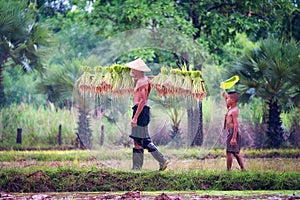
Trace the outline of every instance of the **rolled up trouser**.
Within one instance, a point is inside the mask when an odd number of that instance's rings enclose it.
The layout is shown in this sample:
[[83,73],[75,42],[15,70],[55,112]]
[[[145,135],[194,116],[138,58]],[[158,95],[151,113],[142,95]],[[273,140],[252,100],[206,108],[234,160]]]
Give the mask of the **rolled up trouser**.
[[166,161],[167,161],[159,150],[154,151],[150,152],[151,154],[154,158],[155,159],[159,162],[159,169],[161,170]]
[[132,156],[133,165],[132,170],[141,170],[143,165],[144,157],[144,149],[141,149],[133,148],[133,158]]

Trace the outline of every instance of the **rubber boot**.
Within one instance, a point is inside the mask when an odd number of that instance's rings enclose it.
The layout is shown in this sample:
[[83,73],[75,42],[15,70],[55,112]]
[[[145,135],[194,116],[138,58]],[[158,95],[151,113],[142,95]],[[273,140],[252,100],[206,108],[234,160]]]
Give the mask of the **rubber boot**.
[[170,161],[167,161],[159,150],[155,150],[157,151],[150,152],[155,159],[159,162],[159,170],[162,171],[166,169],[169,162]]
[[133,158],[132,156],[133,165],[132,170],[141,170],[142,168],[143,163],[144,159],[144,149],[141,149],[133,148]]

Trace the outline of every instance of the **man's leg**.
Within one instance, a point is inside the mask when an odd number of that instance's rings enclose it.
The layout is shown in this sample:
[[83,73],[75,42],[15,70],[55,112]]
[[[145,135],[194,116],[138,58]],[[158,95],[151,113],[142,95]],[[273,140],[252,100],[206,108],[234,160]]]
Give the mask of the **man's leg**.
[[163,155],[151,141],[149,141],[151,142],[147,144],[146,148],[151,154],[154,158],[155,159],[159,162],[159,169],[160,171],[164,171],[167,167],[167,166],[169,163],[170,162],[166,160]]
[[233,159],[232,161],[232,154],[230,152],[226,152],[227,158],[227,171],[231,171]]
[[238,163],[242,171],[246,171],[244,161],[241,155],[239,154],[235,153],[233,154],[237,160]]
[[141,148],[141,146],[137,144],[138,143],[134,141],[133,155],[132,159],[133,165],[132,170],[141,170],[143,165],[144,157],[144,150],[142,146]]

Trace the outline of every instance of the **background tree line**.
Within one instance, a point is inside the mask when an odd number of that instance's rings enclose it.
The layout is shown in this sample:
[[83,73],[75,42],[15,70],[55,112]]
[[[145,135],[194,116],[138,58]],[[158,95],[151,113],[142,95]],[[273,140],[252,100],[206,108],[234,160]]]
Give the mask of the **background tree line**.
[[[300,24],[299,1],[295,0],[275,1],[256,0],[248,1],[231,0],[227,1],[214,0],[209,2],[200,0],[180,1],[166,0],[162,1],[132,0],[126,0],[122,1],[114,0],[109,1],[95,0],[84,1],[80,0],[36,0],[8,1],[0,0],[0,7],[1,56],[0,63],[0,101],[2,108],[14,103],[18,104],[25,101],[39,105],[46,104],[48,100],[58,107],[66,107],[72,101],[73,87],[75,82],[81,73],[80,66],[85,65],[96,66],[94,51],[101,42],[119,33],[137,28],[154,29],[168,29],[175,30],[195,40],[209,56],[205,63],[194,62],[190,64],[190,59],[185,56],[189,49],[188,45],[178,54],[157,49],[140,49],[129,52],[112,62],[126,62],[138,57],[142,58],[149,64],[165,64],[174,68],[179,67],[185,64],[190,68],[199,69],[208,68],[214,65],[221,72],[223,80],[234,74],[240,74],[241,80],[235,89],[241,91],[244,102],[254,98],[263,98],[268,108],[264,123],[268,125],[267,134],[269,139],[266,143],[268,147],[280,147],[284,141],[280,114],[296,109],[299,115],[299,52]],[[188,118],[197,120],[189,126],[188,132],[197,133],[193,145],[201,145],[203,140],[202,113],[202,103],[196,107],[187,111]],[[209,83],[218,87],[219,79],[214,80],[212,71],[208,76],[212,77]],[[218,95],[218,89],[209,91],[209,95]],[[87,119],[81,116],[82,123],[88,124]],[[297,122],[292,126],[296,131],[299,126]],[[83,128],[82,135],[86,135],[87,128]],[[82,116],[85,116],[87,111],[82,110]],[[247,35],[241,43],[242,35]],[[154,72],[160,70],[154,68]]]

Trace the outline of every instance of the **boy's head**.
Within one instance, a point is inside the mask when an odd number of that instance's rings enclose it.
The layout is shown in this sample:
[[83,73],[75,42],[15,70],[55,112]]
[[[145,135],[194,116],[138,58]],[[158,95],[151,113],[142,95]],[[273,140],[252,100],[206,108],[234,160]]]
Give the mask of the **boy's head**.
[[239,93],[235,91],[230,91],[232,92],[228,92],[228,97],[237,103],[238,102],[240,97]]

